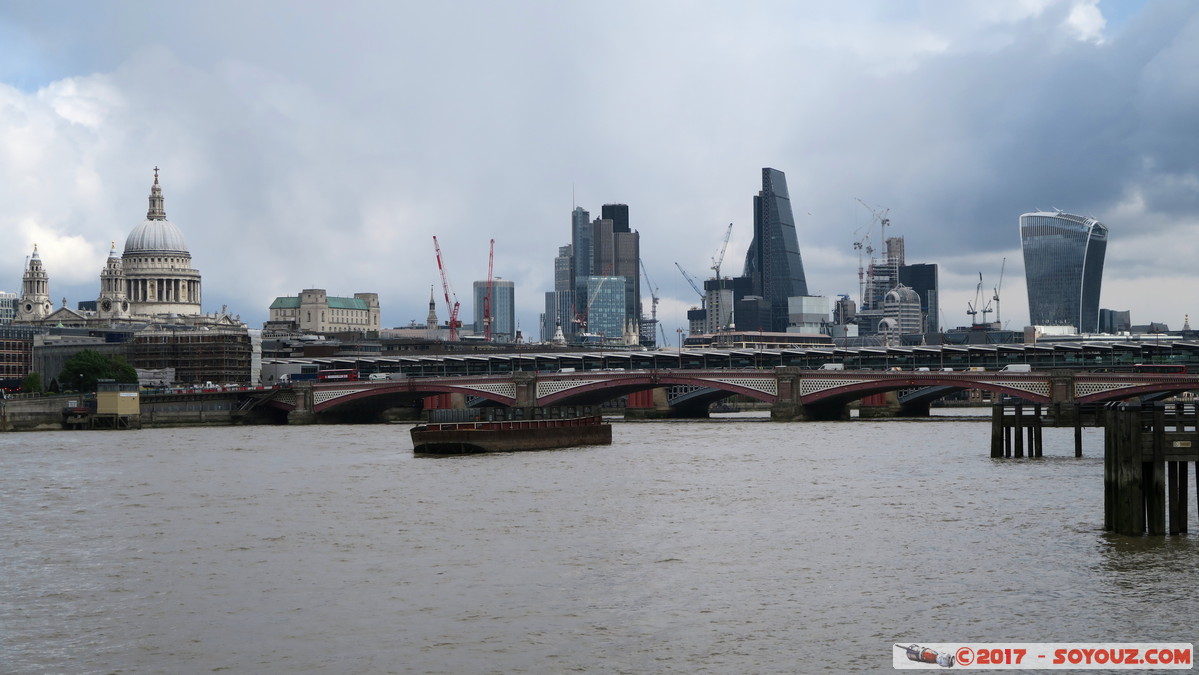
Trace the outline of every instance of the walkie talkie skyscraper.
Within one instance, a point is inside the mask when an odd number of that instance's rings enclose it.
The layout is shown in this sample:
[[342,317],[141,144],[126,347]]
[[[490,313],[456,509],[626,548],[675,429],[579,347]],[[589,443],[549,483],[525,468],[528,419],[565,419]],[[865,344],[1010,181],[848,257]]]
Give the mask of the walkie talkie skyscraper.
[[1024,258],[1030,323],[1039,326],[1073,326],[1080,333],[1098,333],[1099,302],[1103,268],[1109,228],[1094,219],[1056,211],[1029,213],[1020,216],[1020,234]]

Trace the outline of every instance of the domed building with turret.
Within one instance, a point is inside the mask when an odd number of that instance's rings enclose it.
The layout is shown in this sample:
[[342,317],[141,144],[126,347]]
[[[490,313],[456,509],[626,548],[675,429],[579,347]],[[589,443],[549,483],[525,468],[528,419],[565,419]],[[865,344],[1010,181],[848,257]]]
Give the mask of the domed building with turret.
[[131,231],[120,254],[114,241],[99,275],[99,295],[70,308],[65,297],[57,310],[51,295],[51,272],[42,256],[52,259],[53,251],[34,249],[25,269],[13,324],[28,326],[32,361],[26,372],[39,372],[46,383],[58,376],[66,359],[83,348],[123,357],[137,370],[142,383],[249,383],[255,380],[253,339],[246,325],[223,308],[218,313],[203,314],[201,273],[192,267],[192,258],[181,230],[167,219],[156,167],[145,219]]
[[182,232],[166,218],[163,195],[156,166],[145,219],[129,233],[120,256],[114,242],[100,274],[100,291],[94,308],[70,309],[64,299],[62,308],[54,311],[49,289],[49,276],[36,245],[26,266],[14,324],[73,327],[110,326],[132,324],[169,324],[195,326],[241,327],[240,320],[224,312],[204,315],[201,308],[202,281],[200,272],[193,268],[191,255]]

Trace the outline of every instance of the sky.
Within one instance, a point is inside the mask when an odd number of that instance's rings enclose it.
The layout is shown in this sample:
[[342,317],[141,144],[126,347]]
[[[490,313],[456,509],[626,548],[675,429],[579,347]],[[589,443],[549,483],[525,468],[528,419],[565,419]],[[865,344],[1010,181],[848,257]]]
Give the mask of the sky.
[[706,279],[730,223],[734,224],[721,272],[739,274],[752,236],[752,198],[761,188],[761,167],[785,171],[810,293],[859,297],[856,241],[882,247],[878,212],[890,220],[885,236],[905,236],[907,262],[939,264],[942,326],[968,325],[967,305],[1000,294],[1000,322],[1017,330],[1029,321],[1017,221],[1021,213],[1055,209],[1097,218],[1111,228],[1100,306],[1131,311],[1133,323],[1163,322],[1176,329],[1199,308],[1199,5],[1179,0],[940,0],[688,2],[517,0],[506,2],[234,2],[175,3],[0,0],[0,290],[19,292],[25,261],[37,244],[55,303],[96,299],[105,258],[144,219],[154,166],[159,168],[168,219],[182,230],[203,281],[204,311],[226,309],[259,328],[274,298],[317,287],[336,295],[379,292],[384,327],[425,321],[432,289],[443,321],[448,317],[431,237],[436,234],[463,317],[472,320],[471,282],[486,279],[489,241],[495,239],[494,274],[516,284],[517,322],[526,339],[535,340],[558,248],[570,242],[570,212],[577,204],[597,216],[603,203],[627,203],[665,331],[672,343],[698,297],[675,267]]

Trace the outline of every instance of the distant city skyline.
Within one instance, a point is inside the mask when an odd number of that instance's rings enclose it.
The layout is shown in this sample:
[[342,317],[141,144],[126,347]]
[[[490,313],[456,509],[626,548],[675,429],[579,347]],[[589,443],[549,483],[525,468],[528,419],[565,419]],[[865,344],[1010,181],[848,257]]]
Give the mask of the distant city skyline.
[[91,300],[111,241],[129,232],[144,216],[145,171],[157,165],[166,171],[171,214],[204,275],[203,312],[227,308],[260,326],[273,299],[310,287],[334,293],[378,292],[385,327],[425,322],[428,284],[441,288],[428,236],[436,233],[466,305],[471,281],[487,276],[487,240],[496,239],[495,274],[515,283],[516,320],[525,338],[536,339],[563,234],[564,214],[583,204],[593,222],[604,204],[626,204],[645,265],[659,293],[658,318],[672,339],[698,300],[673,263],[704,280],[729,224],[734,223],[724,267],[732,273],[753,237],[753,212],[745,197],[759,191],[762,166],[784,170],[809,294],[856,296],[859,231],[876,227],[860,201],[887,212],[913,260],[938,265],[940,325],[962,325],[982,272],[985,289],[996,286],[1006,258],[1002,322],[1020,328],[1029,318],[1020,241],[1011,224],[1022,213],[1060,209],[1114,224],[1099,305],[1132,312],[1132,322],[1180,326],[1199,301],[1174,291],[1199,284],[1199,205],[1193,67],[1199,60],[1199,4],[1177,1],[1048,0],[1036,3],[980,3],[862,0],[851,3],[765,1],[752,7],[700,1],[684,13],[668,3],[477,3],[464,19],[458,6],[348,1],[334,22],[324,8],[265,0],[248,5],[216,0],[205,5],[116,3],[9,3],[0,8],[0,138],[7,150],[0,158],[0,236],[13,254],[0,257],[0,290],[18,293],[25,259],[36,243],[52,282],[53,302]]

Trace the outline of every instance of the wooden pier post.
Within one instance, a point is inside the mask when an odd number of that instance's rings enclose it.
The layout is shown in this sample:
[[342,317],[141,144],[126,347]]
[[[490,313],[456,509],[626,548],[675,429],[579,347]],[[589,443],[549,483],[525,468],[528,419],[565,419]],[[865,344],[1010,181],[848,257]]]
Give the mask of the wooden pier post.
[[1004,436],[1003,413],[1003,407],[997,405],[992,407],[992,420],[991,441],[990,456],[993,458],[999,458],[1004,457]]
[[1032,453],[1029,457],[1043,457],[1044,455],[1041,445],[1042,436],[1041,433],[1041,405],[1039,402],[1034,408],[1034,417],[1032,417],[1032,427],[1029,434],[1031,437]]
[[1151,408],[1131,405],[1115,406],[1104,411],[1106,425],[1104,473],[1105,528],[1123,534],[1177,535],[1187,532],[1188,462],[1196,462],[1196,482],[1199,486],[1199,413],[1194,406],[1167,406],[1159,404]]
[[1082,425],[1080,416],[1076,416],[1074,427],[1074,438],[1075,458],[1082,458]]
[[1016,444],[1015,453],[1015,457],[1020,458],[1024,458],[1023,410],[1023,405],[1018,403],[1015,407],[1015,416],[1014,433]]
[[1116,497],[1117,493],[1115,480],[1116,476],[1115,453],[1116,439],[1120,431],[1116,427],[1117,422],[1111,409],[1103,411],[1103,420],[1106,431],[1104,439],[1104,530],[1109,531],[1115,530]]

